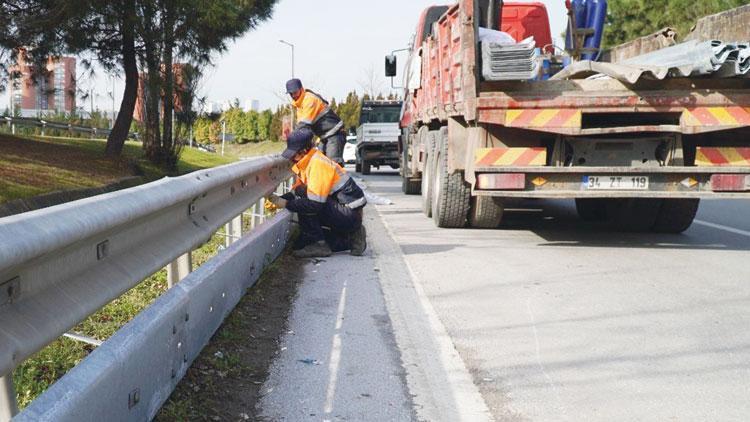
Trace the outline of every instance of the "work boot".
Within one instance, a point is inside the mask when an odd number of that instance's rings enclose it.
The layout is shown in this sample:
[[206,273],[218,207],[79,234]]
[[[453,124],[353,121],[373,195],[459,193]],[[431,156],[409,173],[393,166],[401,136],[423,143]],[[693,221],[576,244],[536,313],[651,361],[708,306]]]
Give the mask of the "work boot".
[[367,247],[366,236],[366,231],[364,225],[361,225],[359,229],[352,233],[351,238],[351,247],[350,254],[354,256],[362,256]]
[[331,255],[332,253],[331,249],[325,241],[321,240],[311,244],[307,245],[301,249],[292,252],[293,256],[300,258],[327,257]]

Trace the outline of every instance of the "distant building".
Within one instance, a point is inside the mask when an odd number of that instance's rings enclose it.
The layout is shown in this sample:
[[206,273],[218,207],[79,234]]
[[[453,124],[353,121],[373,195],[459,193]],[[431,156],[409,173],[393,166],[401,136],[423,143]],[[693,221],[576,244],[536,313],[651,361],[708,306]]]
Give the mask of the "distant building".
[[255,99],[247,99],[244,104],[243,111],[247,112],[252,111],[259,111],[260,107],[260,105],[259,100]]
[[35,84],[32,76],[34,72],[33,65],[26,63],[20,53],[17,64],[10,69],[12,77],[10,85],[10,95],[12,112],[23,117],[35,117],[61,113],[74,113],[76,106],[76,59],[72,57],[49,58],[46,67],[48,74],[44,77],[39,77]]
[[218,103],[214,101],[209,101],[203,105],[203,113],[208,114],[221,114],[221,104]]

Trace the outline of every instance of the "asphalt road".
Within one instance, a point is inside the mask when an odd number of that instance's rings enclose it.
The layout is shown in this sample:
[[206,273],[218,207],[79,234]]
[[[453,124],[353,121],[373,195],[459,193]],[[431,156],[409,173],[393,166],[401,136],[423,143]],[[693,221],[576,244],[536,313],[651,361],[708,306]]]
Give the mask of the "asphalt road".
[[[683,235],[619,233],[578,219],[572,201],[529,201],[512,205],[500,230],[439,229],[420,212],[420,197],[402,195],[397,173],[379,172],[364,178],[371,192],[392,199],[393,205],[368,206],[369,255],[357,262],[343,255],[319,264],[308,263],[307,270],[326,273],[314,283],[328,287],[324,326],[335,326],[343,285],[336,275],[348,271],[348,294],[361,293],[366,301],[349,309],[355,333],[370,338],[358,347],[375,352],[381,359],[361,361],[353,350],[348,365],[361,371],[347,371],[351,382],[337,392],[331,410],[324,419],[367,420],[410,420],[587,421],[750,421],[750,201],[703,201],[697,222]],[[346,406],[361,406],[360,391],[379,391],[395,411],[387,414],[355,413]],[[305,376],[306,367],[293,367],[295,356],[279,367],[268,385],[277,388]],[[320,367],[328,369],[336,343],[330,331],[321,338],[309,337],[308,344],[322,343]],[[321,370],[320,381],[310,391],[330,385],[331,370]],[[276,408],[269,416],[288,414],[293,410]],[[306,319],[303,307],[291,318]],[[324,398],[312,407],[326,409]],[[309,300],[300,293],[299,304]]]
[[413,271],[415,282],[422,286],[496,420],[705,421],[745,421],[750,419],[750,226],[750,201],[703,201],[696,224],[682,235],[633,234],[608,231],[606,227],[582,222],[577,218],[572,201],[527,201],[508,213],[501,230],[439,229],[419,212],[419,196],[401,196],[397,176],[377,175],[366,178],[372,192],[391,197],[396,204],[377,209]]

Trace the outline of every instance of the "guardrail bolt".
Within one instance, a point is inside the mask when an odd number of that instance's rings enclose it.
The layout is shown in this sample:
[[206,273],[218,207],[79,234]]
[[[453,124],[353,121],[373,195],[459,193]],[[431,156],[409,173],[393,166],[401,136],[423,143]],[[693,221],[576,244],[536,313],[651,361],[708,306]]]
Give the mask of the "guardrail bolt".
[[19,296],[20,292],[20,277],[18,276],[0,284],[0,305],[11,303]]
[[101,260],[107,257],[109,252],[108,243],[110,242],[106,240],[97,244],[97,260]]
[[134,390],[130,392],[128,400],[128,408],[131,409],[140,402],[140,390],[138,389],[134,389]]

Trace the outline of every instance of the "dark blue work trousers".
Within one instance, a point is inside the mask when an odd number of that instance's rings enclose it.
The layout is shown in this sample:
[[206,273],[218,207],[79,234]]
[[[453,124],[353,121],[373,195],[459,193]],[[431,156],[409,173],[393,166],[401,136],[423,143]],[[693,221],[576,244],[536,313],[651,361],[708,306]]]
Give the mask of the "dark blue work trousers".
[[322,240],[327,242],[333,252],[351,249],[350,235],[362,225],[362,208],[352,209],[329,197],[320,212],[314,214],[306,213],[297,213],[301,230],[301,234],[294,248],[301,248],[308,244]]
[[343,131],[338,131],[337,133],[325,139],[321,140],[320,148],[323,153],[334,161],[343,166],[343,150],[346,142],[346,138]]

